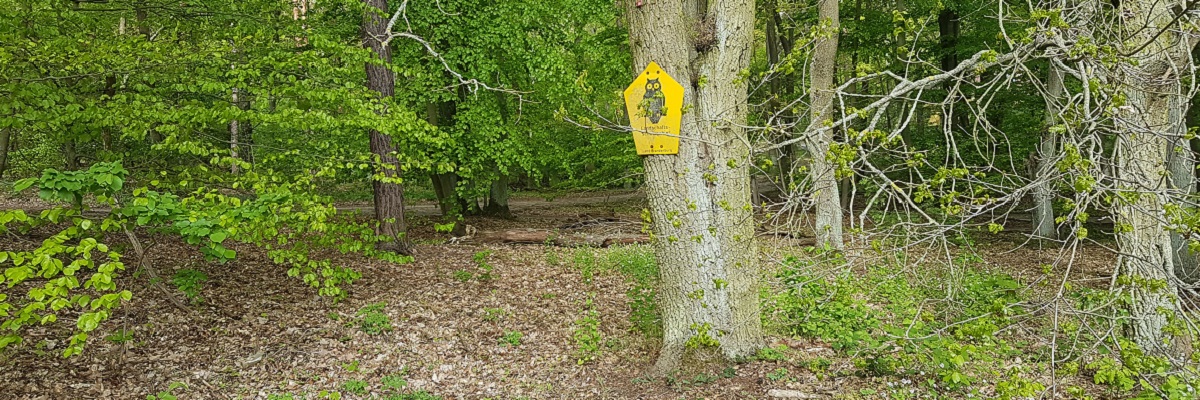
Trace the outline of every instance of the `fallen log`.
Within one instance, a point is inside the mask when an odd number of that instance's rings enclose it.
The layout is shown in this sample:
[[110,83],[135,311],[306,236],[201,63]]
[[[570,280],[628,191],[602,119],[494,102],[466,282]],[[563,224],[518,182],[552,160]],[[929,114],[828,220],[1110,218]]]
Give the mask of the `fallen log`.
[[621,245],[643,243],[648,243],[650,238],[646,235],[624,235],[620,234],[603,236],[578,233],[571,233],[567,234],[549,230],[519,229],[497,232],[486,232],[478,235],[481,241],[514,244],[541,244],[565,247],[607,247],[615,245]]

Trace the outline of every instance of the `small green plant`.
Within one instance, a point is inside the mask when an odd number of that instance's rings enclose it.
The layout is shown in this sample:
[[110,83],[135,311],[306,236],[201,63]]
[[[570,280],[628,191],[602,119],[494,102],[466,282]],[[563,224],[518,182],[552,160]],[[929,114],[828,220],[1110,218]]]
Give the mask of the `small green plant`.
[[443,397],[434,395],[425,391],[418,391],[414,392],[405,394],[398,394],[390,395],[384,399],[386,400],[443,400]]
[[351,393],[359,395],[365,395],[367,392],[367,382],[360,380],[351,380],[344,383],[342,387],[344,391]]
[[359,369],[360,363],[358,360],[354,360],[349,363],[342,363],[341,366],[343,369],[349,372],[357,372]]
[[164,391],[160,391],[155,394],[149,395],[145,398],[148,400],[177,400],[177,396],[173,393],[178,389],[181,391],[186,391],[188,387],[184,382],[173,382],[169,384],[168,389]]
[[478,252],[473,255],[473,259],[475,262],[477,267],[481,272],[478,273],[475,278],[480,281],[490,281],[495,278],[492,274],[494,267],[487,262],[487,258],[492,254],[491,250],[484,250]]
[[122,344],[131,341],[133,338],[133,331],[126,329],[120,329],[106,336],[105,339],[111,342],[118,344]]
[[203,298],[198,294],[204,283],[207,282],[209,278],[204,272],[193,269],[181,269],[175,273],[172,278],[172,282],[180,291],[184,293],[189,300],[194,303],[199,303],[203,302]]
[[499,341],[501,345],[505,345],[513,347],[519,346],[524,335],[519,331],[506,331]]
[[384,391],[398,392],[404,390],[407,386],[407,381],[404,377],[405,372],[403,370],[401,373],[392,375],[384,376],[382,379],[382,383]]
[[585,315],[574,322],[575,328],[574,327],[573,338],[577,347],[576,352],[577,364],[581,365],[587,362],[595,360],[600,353],[602,337],[599,328],[600,323],[599,318],[599,314],[594,305],[592,299],[589,298],[585,304]]
[[485,314],[483,318],[486,321],[490,322],[494,322],[498,321],[508,313],[504,309],[500,308],[484,308]]
[[360,318],[359,323],[359,329],[367,334],[374,335],[389,331],[393,328],[390,318],[383,311],[387,305],[385,301],[368,305],[361,308],[356,314]]
[[788,379],[789,377],[789,371],[785,368],[782,367],[768,373],[765,377],[772,382],[776,382]]
[[783,345],[781,345],[774,347],[766,347],[758,349],[755,358],[759,360],[770,361],[782,361],[787,359],[787,353],[786,355],[787,346]]
[[470,272],[465,270],[458,270],[453,273],[453,278],[461,282],[466,282],[472,279],[474,275]]
[[456,222],[452,221],[447,223],[442,224],[436,223],[434,224],[435,232],[440,233],[452,233],[456,225]]

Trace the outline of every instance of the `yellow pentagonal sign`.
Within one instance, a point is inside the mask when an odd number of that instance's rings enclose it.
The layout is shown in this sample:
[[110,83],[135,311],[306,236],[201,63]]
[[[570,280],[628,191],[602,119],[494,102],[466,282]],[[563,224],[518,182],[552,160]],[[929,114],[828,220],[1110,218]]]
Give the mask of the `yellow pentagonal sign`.
[[684,88],[655,63],[651,62],[624,92],[625,100],[635,143],[638,155],[678,154],[683,101]]

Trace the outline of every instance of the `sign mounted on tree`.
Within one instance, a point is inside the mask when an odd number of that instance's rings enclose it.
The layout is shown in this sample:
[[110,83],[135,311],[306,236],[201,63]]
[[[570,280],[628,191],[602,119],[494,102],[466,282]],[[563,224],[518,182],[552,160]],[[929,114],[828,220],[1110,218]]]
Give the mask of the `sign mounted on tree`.
[[684,88],[664,71],[657,63],[651,62],[624,92],[625,100],[635,143],[636,151],[640,155],[678,154],[679,140],[682,112]]

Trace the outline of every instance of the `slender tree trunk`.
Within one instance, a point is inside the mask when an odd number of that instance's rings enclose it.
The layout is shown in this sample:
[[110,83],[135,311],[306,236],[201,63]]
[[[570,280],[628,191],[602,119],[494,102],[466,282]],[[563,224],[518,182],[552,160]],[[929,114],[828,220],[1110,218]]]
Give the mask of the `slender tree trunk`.
[[4,127],[0,129],[0,178],[2,178],[8,167],[8,158],[12,142],[12,127]]
[[[106,97],[104,101],[106,102],[110,101],[115,96],[116,90],[116,75],[110,74],[105,77],[105,85],[104,94]],[[103,150],[107,151],[111,151],[113,142],[112,128],[107,126],[102,128],[101,133],[101,142]]]
[[[654,155],[643,157],[656,256],[662,281],[663,347],[652,372],[663,375],[677,369],[688,347],[716,347],[727,358],[750,356],[763,344],[758,295],[759,273],[750,200],[750,151],[744,125],[747,109],[747,85],[737,74],[749,66],[754,26],[754,3],[749,0],[710,1],[688,0],[674,1],[624,2],[634,62],[640,67],[654,61],[685,86],[680,149],[678,155]],[[711,27],[712,37],[693,34],[696,27]],[[707,85],[696,84],[701,77],[707,78]]]
[[[1174,197],[1173,203],[1186,207],[1188,197],[1196,192],[1196,156],[1192,150],[1190,141],[1186,135],[1187,129],[1186,124],[1187,100],[1181,95],[1171,96],[1169,117],[1172,122],[1170,129],[1170,143],[1167,154],[1167,166]],[[1200,259],[1196,253],[1190,250],[1190,243],[1198,238],[1185,237],[1181,232],[1171,231],[1171,242],[1175,276],[1185,283],[1192,284],[1200,280]]]
[[[411,252],[412,244],[406,233],[406,224],[404,212],[404,189],[400,182],[400,169],[391,137],[375,129],[369,131],[371,152],[378,158],[377,175],[372,181],[375,213],[378,222],[377,233],[392,240],[379,244],[381,249],[407,254]],[[364,0],[367,10],[363,28],[364,45],[374,53],[375,59],[365,65],[368,88],[376,92],[382,100],[394,95],[394,75],[388,65],[391,61],[391,50],[377,39],[387,34],[386,19],[381,15],[388,12],[387,0]]]
[[[152,35],[149,24],[147,21],[147,12],[145,7],[147,6],[145,2],[140,2],[136,11],[135,12],[135,17],[138,27],[138,31],[148,42],[152,40]],[[147,134],[147,140],[152,144],[161,142],[163,139],[161,134],[152,126]]]
[[[958,43],[960,35],[961,23],[960,16],[955,10],[944,9],[939,11],[938,18],[939,30],[940,66],[943,71],[951,70],[959,64],[958,49]],[[947,116],[952,129],[965,129],[967,114],[961,110]],[[958,96],[951,92],[956,84],[954,80],[947,80],[944,85],[948,95],[947,102],[958,101]]]
[[[229,124],[230,138],[230,155],[233,160],[231,164],[230,171],[233,175],[239,173],[239,167],[237,161],[239,161],[239,156],[238,152],[239,148],[239,120],[235,119],[232,119]],[[239,106],[239,91],[236,87],[231,90],[231,101],[235,106]]]
[[[843,249],[843,237],[842,232],[843,214],[836,171],[837,167],[826,156],[834,139],[834,133],[831,129],[820,133],[809,133],[806,143],[811,159],[811,168],[812,196],[816,209],[815,228],[818,246],[826,246],[836,249]],[[838,38],[840,27],[838,15],[838,0],[819,0],[818,13],[821,29],[814,48],[810,74],[810,120],[808,131],[812,132],[824,126],[825,121],[833,118],[833,94]]]
[[1057,239],[1058,237],[1053,208],[1055,182],[1043,180],[1043,177],[1050,176],[1055,166],[1057,151],[1057,135],[1051,132],[1049,128],[1057,124],[1058,110],[1056,104],[1064,89],[1063,82],[1063,73],[1053,65],[1050,65],[1046,87],[1048,97],[1046,101],[1046,114],[1044,120],[1042,137],[1038,147],[1036,173],[1031,179],[1039,181],[1033,191],[1034,206],[1032,220],[1035,236],[1044,238]]
[[1131,61],[1124,61],[1116,76],[1126,100],[1114,117],[1119,132],[1117,144],[1117,180],[1128,193],[1116,202],[1116,217],[1119,228],[1117,236],[1120,253],[1117,273],[1128,277],[1133,282],[1123,287],[1131,292],[1129,333],[1132,339],[1150,355],[1167,355],[1173,351],[1166,343],[1172,338],[1164,330],[1168,322],[1178,311],[1178,296],[1170,235],[1162,219],[1165,205],[1171,201],[1165,157],[1167,153],[1172,122],[1171,97],[1180,94],[1182,77],[1176,74],[1187,61],[1187,52],[1175,29],[1167,29],[1174,19],[1169,9],[1155,0],[1128,0],[1120,3],[1120,15],[1127,15],[1125,30],[1131,33],[1123,42],[1121,51],[1130,55]]

